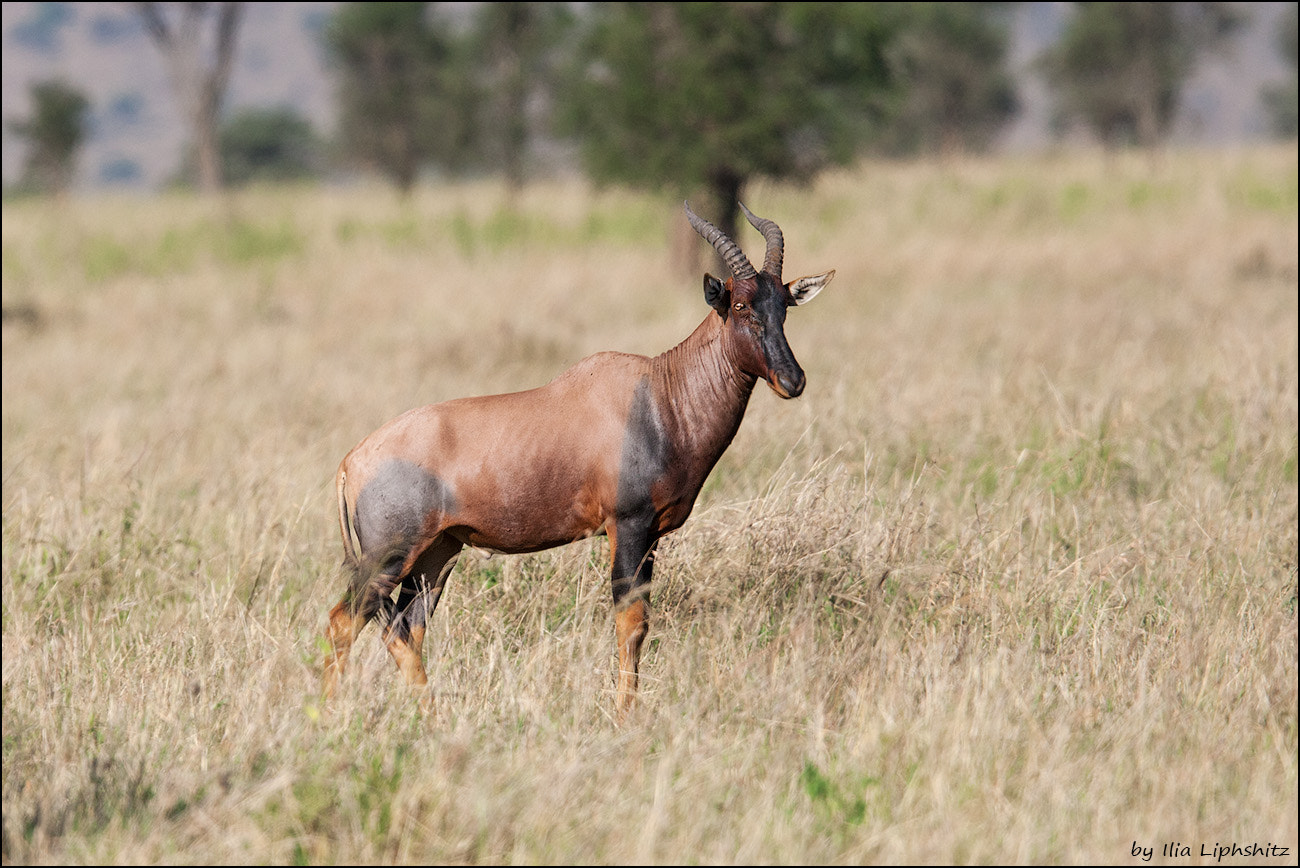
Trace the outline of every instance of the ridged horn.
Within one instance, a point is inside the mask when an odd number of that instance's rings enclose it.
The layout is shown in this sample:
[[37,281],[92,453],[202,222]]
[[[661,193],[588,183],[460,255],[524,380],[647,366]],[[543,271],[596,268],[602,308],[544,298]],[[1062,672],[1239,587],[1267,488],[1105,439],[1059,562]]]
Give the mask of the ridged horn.
[[730,239],[720,230],[693,212],[688,203],[684,202],[686,212],[689,222],[696,232],[713,246],[726,263],[735,279],[743,279],[756,276],[757,272],[735,242]]
[[746,217],[753,227],[762,233],[767,243],[763,271],[772,275],[779,280],[782,275],[784,242],[782,231],[774,221],[756,216],[742,203],[738,203]]

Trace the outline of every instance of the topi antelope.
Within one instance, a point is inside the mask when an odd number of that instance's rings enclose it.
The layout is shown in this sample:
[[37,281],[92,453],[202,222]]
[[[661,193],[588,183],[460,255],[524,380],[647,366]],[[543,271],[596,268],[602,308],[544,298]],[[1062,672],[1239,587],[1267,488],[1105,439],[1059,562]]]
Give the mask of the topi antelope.
[[601,533],[609,536],[618,659],[617,715],[622,720],[635,699],[640,651],[647,632],[649,586],[657,540],[684,524],[706,478],[736,433],[757,380],[762,379],[783,399],[801,395],[806,379],[783,333],[787,307],[808,302],[833,278],[835,271],[782,283],[783,235],[776,223],[741,209],[767,242],[763,268],[757,272],[734,241],[685,206],[691,226],[717,250],[732,275],[724,281],[706,273],[703,296],[712,310],[688,338],[656,358],[606,351],[582,360],[546,385],[523,392],[452,400],[408,411],[365,438],[342,460],[335,479],[349,588],[329,614],[323,684],[326,698],[334,691],[357,633],[380,612],[387,624],[382,638],[409,686],[424,690],[428,683],[421,652],[426,622],[437,605],[448,576],[463,546],[498,553],[531,553]]

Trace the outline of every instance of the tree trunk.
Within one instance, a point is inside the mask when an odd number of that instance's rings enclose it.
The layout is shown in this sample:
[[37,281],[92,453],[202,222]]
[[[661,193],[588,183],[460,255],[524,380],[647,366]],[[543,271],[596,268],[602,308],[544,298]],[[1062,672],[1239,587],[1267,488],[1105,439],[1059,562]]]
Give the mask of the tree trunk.
[[201,99],[196,107],[191,121],[193,133],[199,188],[206,193],[217,192],[223,185],[223,170],[219,139],[217,106],[209,99]]
[[669,232],[668,237],[670,261],[673,272],[686,278],[697,279],[701,271],[700,258],[701,250],[700,237],[691,226],[680,203],[674,203],[669,210]]
[[200,27],[208,3],[186,3],[179,27],[171,26],[157,3],[140,3],[139,7],[146,29],[163,54],[168,66],[174,92],[182,112],[190,125],[200,189],[206,193],[218,192],[223,182],[218,127],[221,109],[232,65],[234,45],[243,3],[223,2],[217,12],[214,53],[210,63],[205,63]]
[[[739,212],[738,203],[745,179],[737,172],[729,168],[722,168],[711,173],[710,182],[712,198],[712,217],[705,217],[728,237],[744,248],[737,236],[737,219]],[[716,258],[724,277],[730,274],[730,269],[719,254]]]

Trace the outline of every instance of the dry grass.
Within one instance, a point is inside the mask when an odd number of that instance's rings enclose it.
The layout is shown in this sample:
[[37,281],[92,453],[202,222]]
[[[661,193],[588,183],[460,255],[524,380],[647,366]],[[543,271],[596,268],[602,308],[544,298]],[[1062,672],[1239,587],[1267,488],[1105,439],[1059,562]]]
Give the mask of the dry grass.
[[[331,474],[346,449],[387,418],[420,402],[533,386],[599,348],[656,353],[682,338],[704,314],[698,274],[672,274],[666,254],[680,204],[568,183],[534,188],[508,213],[494,185],[425,189],[407,206],[380,189],[252,191],[217,207],[182,197],[5,203],[3,225],[3,852],[5,863],[626,862],[1136,862],[1134,842],[1175,865],[1207,861],[1215,843],[1282,844],[1294,864],[1297,837],[1297,163],[1295,147],[1143,157],[1091,155],[937,165],[868,164],[805,189],[759,188],[748,203],[784,226],[788,277],[836,267],[836,283],[789,321],[788,333],[811,383],[796,403],[761,392],[687,524],[661,551],[639,709],[623,729],[613,726],[613,641],[604,540],[522,558],[462,559],[425,642],[439,713],[421,718],[370,628],[338,701],[323,713],[315,696],[324,613],[340,592]],[[1191,847],[1192,858],[1161,857],[1171,840]]]

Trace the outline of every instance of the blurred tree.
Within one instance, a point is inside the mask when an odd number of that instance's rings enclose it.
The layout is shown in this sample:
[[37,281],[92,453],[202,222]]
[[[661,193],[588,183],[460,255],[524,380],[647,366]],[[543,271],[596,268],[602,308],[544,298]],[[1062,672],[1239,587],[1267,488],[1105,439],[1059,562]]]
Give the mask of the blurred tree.
[[1261,94],[1270,116],[1274,132],[1282,137],[1294,137],[1297,133],[1298,120],[1297,67],[1297,6],[1289,3],[1277,33],[1277,49],[1290,68],[1290,77],[1286,84],[1268,87]]
[[60,81],[48,81],[33,84],[30,89],[32,108],[28,119],[8,121],[10,129],[27,143],[28,148],[19,188],[34,191],[63,191],[70,183],[74,172],[76,156],[85,139],[89,102],[80,91]]
[[[201,190],[210,193],[220,189],[223,180],[218,131],[218,122],[232,65],[235,40],[242,11],[243,3],[227,2],[213,4],[193,2],[169,4],[139,3],[139,10],[147,31],[164,56],[177,99],[190,124],[198,171],[198,182]],[[205,40],[202,29],[207,20],[215,20],[215,32],[212,40]],[[179,7],[180,23],[172,23],[164,6]],[[211,42],[211,51],[204,45]]]
[[487,166],[503,170],[509,188],[517,191],[525,182],[529,149],[536,132],[539,102],[544,109],[550,102],[558,83],[556,50],[574,20],[565,3],[496,2],[478,4],[467,56],[478,59],[474,85],[480,95],[473,101],[476,108],[473,134],[480,162]]
[[1005,66],[1010,27],[1008,3],[926,3],[908,3],[904,25],[886,52],[901,89],[897,109],[885,139],[885,146],[898,152],[980,150],[986,149],[999,129],[1014,115],[1017,105],[1014,86]]
[[220,132],[220,147],[227,183],[237,185],[257,181],[297,180],[316,173],[319,144],[309,122],[293,110],[282,108],[255,108],[242,110],[223,123]]
[[1078,3],[1059,41],[1044,53],[1042,61],[1049,86],[1055,91],[1060,119],[1081,119],[1107,144],[1131,142],[1150,148],[1165,139],[1177,109],[1181,90],[1202,52],[1220,47],[1241,20],[1229,3],[1092,2]]
[[387,175],[404,195],[412,188],[422,164],[435,159],[454,167],[472,155],[470,120],[474,97],[465,53],[457,51],[449,26],[437,19],[435,4],[416,2],[357,2],[340,5],[327,24],[325,40],[337,63],[340,77],[340,134],[347,153]]
[[803,3],[602,3],[593,6],[562,110],[563,129],[579,141],[587,170],[596,180],[614,180],[686,194],[706,186],[712,200],[695,207],[721,230],[736,238],[737,202],[750,178],[809,179],[824,167],[851,159],[883,113],[889,75],[884,51],[895,15],[888,6],[865,3]]

